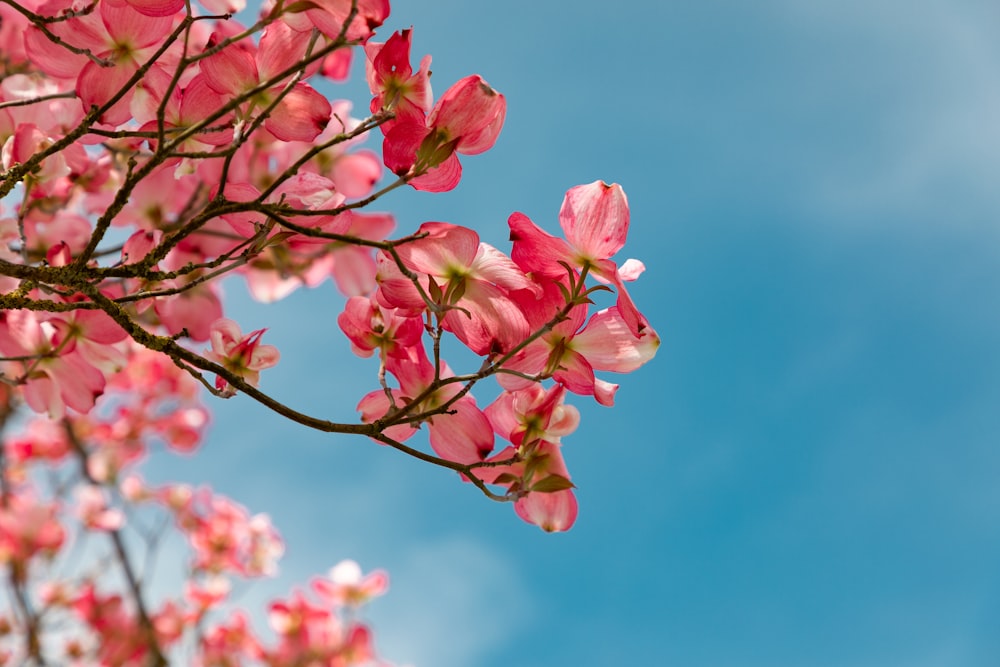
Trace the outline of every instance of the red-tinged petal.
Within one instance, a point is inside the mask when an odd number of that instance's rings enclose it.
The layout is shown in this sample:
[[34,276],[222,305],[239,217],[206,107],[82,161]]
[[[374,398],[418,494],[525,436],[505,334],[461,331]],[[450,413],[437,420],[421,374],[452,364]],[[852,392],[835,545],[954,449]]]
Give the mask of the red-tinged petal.
[[441,222],[426,222],[420,226],[417,233],[424,237],[398,246],[397,251],[404,264],[412,270],[423,273],[448,278],[466,273],[476,257],[479,246],[479,235],[474,231],[464,227]]
[[198,341],[205,341],[209,339],[211,324],[222,317],[222,307],[217,296],[209,289],[202,285],[175,296],[157,298],[154,304],[154,309],[169,333],[175,335],[186,329],[191,340]]
[[72,254],[68,244],[62,241],[51,247],[46,253],[46,261],[49,266],[68,266],[72,261]]
[[[210,88],[219,94],[235,96],[256,86],[259,82],[254,50],[247,40],[241,40],[226,47],[221,51],[200,61],[200,70]],[[205,48],[210,48],[225,38],[217,31],[210,39]]]
[[199,2],[209,13],[218,15],[223,14],[236,14],[244,10],[246,6],[246,0],[199,0]]
[[233,347],[235,347],[243,337],[241,329],[238,323],[233,320],[220,317],[212,322],[210,326],[210,339],[212,347],[212,354],[219,359],[223,359],[228,356]]
[[515,212],[509,217],[510,239],[513,243],[511,255],[513,261],[527,273],[534,273],[555,278],[566,276],[566,269],[558,262],[563,262],[572,265],[576,264],[572,251],[564,240],[553,236],[541,229],[523,213]]
[[346,81],[349,76],[353,53],[352,49],[345,47],[336,50],[324,58],[319,72],[324,76],[334,81],[341,82]]
[[29,407],[37,413],[42,414],[47,414],[51,420],[60,420],[65,414],[65,404],[55,384],[46,376],[29,379],[22,389],[22,394]]
[[[542,340],[536,340],[522,348],[513,359],[504,364],[503,368],[523,374],[530,375],[535,375],[543,371],[551,352],[551,348],[548,343]],[[533,382],[520,376],[500,372],[497,376],[498,382],[503,388],[509,391],[524,390],[531,386]]]
[[348,235],[370,240],[384,240],[392,231],[396,225],[393,215],[388,213],[356,213],[352,217]]
[[126,339],[128,335],[121,326],[103,311],[91,310],[81,310],[75,312],[74,321],[76,326],[80,328],[83,336],[91,341],[104,345],[109,345]]
[[346,198],[359,198],[367,196],[372,190],[382,175],[382,165],[377,155],[370,151],[359,151],[354,153],[345,154],[337,159],[333,166],[331,177],[337,188]]
[[345,246],[335,251],[335,259],[331,273],[339,291],[344,295],[349,297],[365,295],[371,293],[376,287],[376,266],[371,254],[371,250],[367,248]]
[[[283,201],[288,205],[295,208],[310,209],[330,209],[338,206],[344,202],[344,196],[335,192],[335,185],[331,180],[314,172],[300,171],[281,184],[267,199],[268,203]],[[337,218],[335,225],[349,224],[349,214],[342,222]],[[325,222],[335,219],[331,216],[323,216]]]
[[507,352],[525,339],[530,333],[528,323],[521,311],[499,288],[486,282],[475,280],[467,280],[465,292],[454,309],[448,311],[443,319],[443,327],[452,333],[476,354],[485,355],[493,351]]
[[593,395],[595,378],[592,367],[584,356],[572,350],[564,350],[558,362],[560,368],[553,373],[554,379],[566,386],[567,390],[580,395]]
[[145,48],[160,43],[166,38],[173,26],[173,16],[184,5],[183,0],[127,0],[128,4],[116,4],[104,1],[100,5],[100,14],[104,25],[115,44],[128,44],[133,50]]
[[249,358],[246,363],[246,367],[252,370],[261,370],[275,366],[280,360],[280,354],[277,348],[273,345],[261,344],[254,345]]
[[32,26],[24,34],[25,50],[33,65],[49,75],[57,78],[70,79],[75,79],[86,64],[91,61],[85,56],[75,54],[48,39],[41,31]]
[[[523,474],[523,463],[513,463],[515,464],[498,465],[480,468],[475,471],[476,477],[488,484],[497,484],[496,479],[503,474],[510,474],[519,477]],[[514,457],[517,453],[516,447],[508,446],[487,459],[495,462],[508,460]],[[463,481],[468,481],[467,477],[462,475]]]
[[444,131],[449,141],[457,141],[456,150],[464,154],[476,154],[484,152],[493,146],[502,127],[505,115],[506,105],[504,96],[493,89],[478,75],[472,75],[459,81],[446,91],[438,101],[428,117],[427,123],[429,127]]
[[652,329],[647,328],[641,338],[636,338],[620,314],[617,307],[611,307],[595,314],[585,328],[572,339],[572,349],[585,356],[595,370],[610,371],[624,373],[633,371],[652,359],[655,355],[660,343],[658,336]]
[[312,141],[325,129],[330,120],[332,108],[329,101],[307,84],[299,83],[280,101],[264,124],[266,129],[279,139],[285,141]]
[[[361,420],[365,423],[371,423],[386,415],[392,407],[384,391],[379,390],[368,393],[358,404],[357,409],[361,414]],[[385,436],[402,443],[417,431],[413,426],[404,423],[386,428],[383,432]],[[397,407],[406,404],[402,395],[397,389],[392,391]]]
[[[154,130],[158,111],[172,78],[165,70],[157,67],[152,67],[137,85],[131,103],[130,110],[135,121]],[[165,107],[164,119],[166,123],[176,125],[180,118],[179,112],[181,100],[181,90],[176,86],[172,91]]]
[[[93,62],[87,62],[78,79],[76,91],[86,109],[93,106],[102,107],[127,86],[129,80],[138,68],[133,62],[127,62],[114,67],[104,68]],[[133,90],[128,90],[113,106],[102,114],[100,120],[110,125],[119,125],[131,119],[130,102]]]
[[347,298],[343,310],[338,317],[338,325],[351,342],[352,351],[357,355],[364,358],[371,357],[378,345],[378,341],[373,330],[373,321],[377,317],[378,309],[369,298],[358,296]]
[[[359,40],[363,41],[369,38],[377,27],[383,23],[390,13],[389,0],[356,0],[357,14],[346,31],[345,37],[348,41]],[[320,8],[309,10],[305,13],[315,26],[329,38],[336,39],[340,36],[344,25],[352,9],[352,0],[312,0]]]
[[461,180],[462,168],[456,154],[453,153],[437,166],[432,168],[422,175],[410,180],[409,184],[416,190],[429,192],[445,192],[454,189]]
[[152,17],[171,17],[184,7],[184,0],[127,0],[128,4],[141,14]]
[[[559,287],[560,282],[552,280],[544,280],[535,284],[540,288],[537,292],[533,290],[519,290],[511,291],[508,296],[515,302],[524,314],[532,329],[536,330],[550,323],[553,319],[566,305],[566,299]],[[586,303],[572,307],[568,314],[567,319],[557,324],[554,331],[570,338],[586,321],[588,307]]]
[[357,624],[350,627],[348,631],[348,636],[343,649],[344,654],[350,656],[350,660],[356,664],[371,664],[375,656],[374,643],[370,629],[363,625]]
[[[263,217],[260,213],[249,211],[243,211],[220,216],[228,224],[241,236],[245,238],[250,238],[258,232],[263,221]],[[225,198],[235,202],[247,202],[255,200],[260,194],[256,188],[247,183],[228,183],[225,189]]]
[[485,408],[484,412],[496,434],[509,441],[514,430],[520,427],[520,421],[514,409],[514,402],[515,394],[509,391],[505,391],[499,395],[495,401]]
[[399,176],[407,175],[415,164],[417,151],[424,139],[429,134],[429,130],[424,124],[410,120],[405,122],[396,122],[385,136],[383,142],[383,162],[388,169]]
[[106,375],[110,375],[119,371],[127,365],[128,357],[119,346],[97,343],[84,339],[77,342],[76,350],[85,361]]
[[150,231],[141,230],[136,232],[125,241],[122,250],[122,264],[131,264],[138,263],[148,255],[150,251],[162,241],[163,232],[159,229]]
[[33,311],[21,310],[12,310],[8,311],[0,311],[0,351],[9,356],[24,356],[34,354],[48,347],[47,339],[40,326],[37,315]]
[[486,416],[466,397],[455,402],[450,408],[455,414],[437,415],[430,420],[429,437],[432,448],[442,458],[461,463],[471,463],[484,460],[494,448],[494,436],[492,428]]
[[[422,346],[417,345],[402,351],[401,355],[391,356],[386,363],[387,370],[399,381],[401,390],[405,394],[412,397],[417,395],[432,384],[435,375],[434,368],[427,357],[426,352]],[[452,395],[457,389],[457,385],[453,385],[438,391],[439,395],[443,392],[452,391]],[[442,375],[446,377],[448,373],[443,370]]]
[[430,72],[431,56],[427,55],[422,59],[419,71],[404,81],[397,79],[384,85],[385,90],[375,95],[369,105],[373,113],[379,111],[384,106],[391,107],[395,117],[384,122],[381,126],[383,133],[388,132],[395,123],[402,122],[415,122],[421,125],[426,125],[426,117],[433,104],[433,98],[430,80]]
[[[194,125],[212,116],[225,104],[226,100],[224,96],[212,89],[204,75],[198,75],[184,88],[180,108],[180,116],[185,125]],[[227,145],[232,142],[233,130],[228,128],[221,131],[200,131],[196,136],[199,141],[212,145]],[[230,111],[222,117],[211,122],[209,127],[214,127],[230,125],[233,120],[233,115]]]
[[380,253],[376,258],[376,280],[379,286],[376,295],[378,302],[385,307],[394,308],[401,308],[411,312],[419,313],[425,309],[426,305],[413,283],[401,273],[393,260]]
[[406,29],[401,31],[395,31],[385,43],[369,43],[365,45],[364,50],[368,59],[366,65],[366,76],[371,94],[376,95],[380,93],[386,80],[392,77],[404,80],[411,76],[410,53],[412,34],[412,29]]
[[607,382],[599,379],[595,379],[594,396],[598,403],[607,407],[613,407],[615,397],[620,385]]
[[252,298],[259,302],[266,303],[272,303],[284,298],[302,286],[302,281],[296,276],[284,278],[273,270],[258,270],[252,265],[243,273],[248,289]]
[[259,48],[256,59],[258,74],[261,81],[266,81],[294,65],[304,56],[309,45],[309,40],[283,22],[277,21],[266,28],[260,37]]
[[471,268],[471,275],[475,277],[495,284],[507,290],[527,290],[537,296],[542,295],[542,287],[527,277],[523,271],[506,255],[492,246],[481,242]]
[[637,309],[624,283],[615,264],[609,260],[604,260],[594,263],[593,272],[596,278],[614,285],[617,292],[617,301],[616,306],[621,316],[634,336],[641,338],[649,327],[649,323],[645,316]]
[[547,532],[557,532],[569,530],[575,522],[578,512],[578,506],[572,488],[550,493],[531,493],[515,502],[515,510],[518,516],[527,522],[538,526]]
[[625,243],[629,225],[629,210],[626,197],[621,187],[616,184],[609,185],[601,181],[596,181],[590,184],[573,187],[566,194],[559,214],[560,224],[570,244],[587,260],[607,259],[617,253]]
[[100,371],[84,361],[81,357],[75,354],[68,354],[60,357],[53,363],[45,367],[45,371],[54,382],[67,406],[81,413],[86,413],[93,407],[97,397],[103,393],[105,382],[104,376]]
[[[580,421],[580,414],[578,410],[574,405],[564,404],[555,408],[551,414],[552,417],[545,430],[546,437],[558,439],[573,432],[578,428]],[[595,397],[598,397],[598,392],[597,385],[600,381],[595,379]],[[597,398],[599,403],[601,398]]]

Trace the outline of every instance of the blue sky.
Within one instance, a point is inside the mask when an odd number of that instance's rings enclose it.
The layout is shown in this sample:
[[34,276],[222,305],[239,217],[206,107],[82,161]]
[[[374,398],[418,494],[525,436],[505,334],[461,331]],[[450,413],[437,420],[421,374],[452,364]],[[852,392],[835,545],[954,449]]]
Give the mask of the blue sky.
[[[255,587],[245,599],[262,601],[347,557],[391,570],[393,590],[371,610],[386,658],[420,667],[606,665],[886,667],[991,666],[1000,663],[1000,308],[1000,5],[971,0],[615,2],[396,3],[388,29],[415,26],[414,59],[431,52],[436,93],[469,73],[480,73],[508,98],[508,121],[494,151],[464,160],[464,182],[451,194],[395,193],[384,201],[406,232],[431,219],[473,226],[489,242],[506,249],[506,216],[519,209],[554,233],[564,190],[597,179],[622,183],[632,206],[632,231],[622,257],[638,257],[649,267],[632,292],[664,341],[654,362],[622,380],[616,408],[609,410],[578,398],[584,422],[563,448],[581,499],[581,519],[567,535],[545,535],[451,476],[365,441],[312,433],[264,412],[242,397],[212,404],[217,416],[209,444],[195,460],[157,460],[156,477],[206,481],[274,520],[288,543],[280,579]],[[314,414],[353,420],[356,401],[376,384],[373,365],[352,357],[335,321],[342,301],[330,283],[266,308],[250,303],[239,283],[229,283],[230,311],[246,330],[263,326],[284,355],[280,367],[264,372],[263,387]],[[368,105],[358,85],[332,93]]]

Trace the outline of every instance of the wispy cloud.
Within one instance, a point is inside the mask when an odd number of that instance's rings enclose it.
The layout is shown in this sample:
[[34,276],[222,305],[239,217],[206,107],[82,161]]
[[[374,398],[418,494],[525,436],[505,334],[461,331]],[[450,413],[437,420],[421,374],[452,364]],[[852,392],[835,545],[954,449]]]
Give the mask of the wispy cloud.
[[917,2],[799,2],[779,0],[773,3],[776,15],[786,26],[818,44],[808,52],[823,75],[814,80],[816,106],[827,104],[832,134],[841,138],[827,163],[811,164],[813,189],[804,193],[818,208],[833,214],[939,213],[957,210],[1000,204],[994,177],[1000,167],[1000,82],[995,65],[1000,61],[1000,43],[996,39],[997,8],[987,3],[925,1]]

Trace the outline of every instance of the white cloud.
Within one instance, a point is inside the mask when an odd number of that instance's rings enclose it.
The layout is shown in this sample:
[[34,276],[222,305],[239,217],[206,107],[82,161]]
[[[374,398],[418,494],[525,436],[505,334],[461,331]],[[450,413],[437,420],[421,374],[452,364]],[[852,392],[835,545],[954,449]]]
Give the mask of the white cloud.
[[421,667],[464,667],[477,663],[491,650],[510,642],[525,625],[531,622],[535,607],[519,572],[503,556],[475,541],[456,536],[407,548],[401,568],[398,564],[392,573],[390,598],[375,617],[379,641],[384,656],[392,660]]
[[[933,0],[917,2],[804,2],[777,0],[773,8],[789,29],[815,40],[818,77],[814,84],[829,107],[830,119],[843,134],[845,123],[856,122],[855,143],[839,146],[829,164],[812,164],[816,191],[804,193],[822,210],[841,217],[845,213],[932,213],[1000,204],[994,177],[1000,167],[1000,77],[997,73],[1000,51],[996,30],[997,9],[992,4]],[[854,117],[853,121],[837,117],[846,114]]]

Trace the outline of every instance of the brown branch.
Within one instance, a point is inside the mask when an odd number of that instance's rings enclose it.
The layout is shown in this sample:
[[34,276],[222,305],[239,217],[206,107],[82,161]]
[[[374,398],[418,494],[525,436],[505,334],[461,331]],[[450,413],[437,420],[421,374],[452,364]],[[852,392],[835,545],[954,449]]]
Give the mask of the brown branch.
[[5,101],[7,102],[0,102],[0,109],[4,108],[13,107],[27,106],[56,99],[71,99],[76,97],[75,91],[65,91],[67,92],[49,94],[28,99]]

